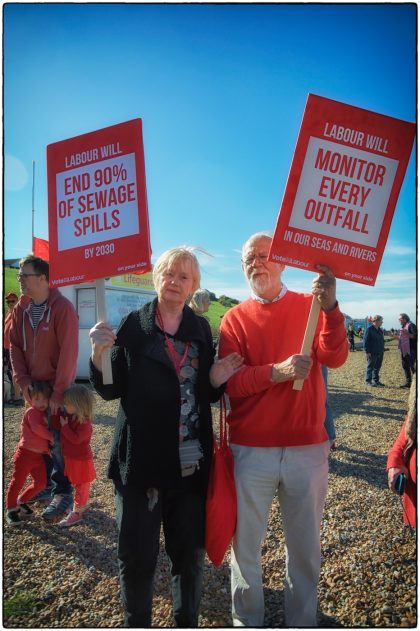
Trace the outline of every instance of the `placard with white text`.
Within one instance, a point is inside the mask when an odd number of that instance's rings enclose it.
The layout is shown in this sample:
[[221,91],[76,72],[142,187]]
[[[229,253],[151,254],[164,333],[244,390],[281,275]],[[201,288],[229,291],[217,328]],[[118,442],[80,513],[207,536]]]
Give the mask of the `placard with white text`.
[[147,205],[145,170],[141,119],[136,119],[52,144],[47,147],[49,225],[50,263],[50,286],[60,286],[134,272],[148,272],[151,268],[150,258],[151,254]]
[[393,215],[411,152],[415,134],[415,124],[379,114],[314,95],[309,94],[270,252],[270,259],[283,264],[314,271],[317,264],[329,265],[336,277],[374,286],[389,232]]

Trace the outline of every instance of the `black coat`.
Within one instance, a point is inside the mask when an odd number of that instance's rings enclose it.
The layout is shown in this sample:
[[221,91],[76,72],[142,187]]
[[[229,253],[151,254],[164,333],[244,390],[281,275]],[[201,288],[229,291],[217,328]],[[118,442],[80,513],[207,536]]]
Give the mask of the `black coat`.
[[218,400],[224,388],[213,389],[209,381],[209,371],[214,359],[214,350],[210,326],[204,318],[195,315],[189,307],[184,306],[183,317],[175,338],[187,342],[196,342],[199,349],[199,367],[195,394],[200,416],[199,436],[204,455],[200,468],[191,478],[182,478],[180,472],[179,444],[180,396],[179,380],[174,367],[164,347],[162,336],[158,334],[155,319],[157,299],[138,310],[132,312],[122,320],[117,333],[117,339],[111,353],[113,384],[103,386],[102,375],[90,361],[91,383],[104,400],[121,399],[117,417],[107,476],[123,483],[145,488],[185,488],[186,484],[206,491],[213,449],[212,419],[210,403]]

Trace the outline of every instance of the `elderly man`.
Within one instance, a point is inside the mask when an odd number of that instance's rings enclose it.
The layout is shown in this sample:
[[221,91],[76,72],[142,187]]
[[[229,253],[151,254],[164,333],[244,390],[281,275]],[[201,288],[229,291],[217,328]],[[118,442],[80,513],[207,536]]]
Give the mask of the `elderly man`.
[[[231,569],[233,626],[264,627],[264,607],[261,560],[261,544],[265,535],[271,503],[276,492],[279,500],[286,546],[285,614],[287,627],[316,627],[317,590],[320,568],[320,527],[328,480],[328,457],[330,445],[324,426],[326,392],[320,365],[335,368],[341,366],[347,358],[348,348],[344,319],[337,302],[335,278],[327,267],[319,266],[320,273],[313,283],[312,292],[322,308],[313,343],[311,355],[302,355],[300,351],[313,296],[289,291],[280,278],[285,266],[267,261],[272,236],[258,232],[249,238],[242,249],[242,266],[252,291],[251,297],[227,312],[222,321],[219,356],[223,357],[235,350],[244,357],[244,367],[229,380],[227,388],[231,406],[229,417],[231,445],[234,456],[238,507],[237,528],[233,543]],[[294,380],[304,380],[302,391],[292,389]]]
[[380,380],[380,370],[382,365],[384,354],[384,334],[382,328],[383,318],[379,315],[375,315],[372,320],[372,324],[368,326],[364,334],[363,343],[363,347],[366,355],[367,365],[365,375],[365,383],[370,386],[375,387],[384,385]]
[[49,265],[47,261],[30,254],[19,262],[20,270],[17,276],[20,283],[22,296],[13,311],[10,332],[10,351],[14,377],[21,388],[27,404],[31,405],[31,394],[30,385],[33,380],[47,381],[51,384],[53,391],[50,401],[50,408],[56,422],[53,428],[54,444],[52,452],[53,468],[51,478],[53,485],[52,500],[43,513],[43,519],[50,521],[64,514],[72,506],[72,487],[64,472],[64,464],[59,443],[60,427],[58,413],[63,403],[63,393],[70,385],[75,378],[78,352],[78,317],[73,305],[62,295],[58,289],[49,287]]

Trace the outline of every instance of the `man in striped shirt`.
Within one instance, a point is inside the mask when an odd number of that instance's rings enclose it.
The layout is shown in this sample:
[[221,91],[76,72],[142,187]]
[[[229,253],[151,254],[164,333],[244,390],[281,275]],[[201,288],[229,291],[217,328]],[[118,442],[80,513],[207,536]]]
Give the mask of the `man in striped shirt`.
[[[70,301],[63,296],[58,289],[49,287],[49,265],[47,261],[30,254],[19,262],[20,270],[17,276],[20,284],[22,295],[13,312],[10,333],[10,353],[14,377],[21,389],[26,403],[31,405],[31,394],[30,385],[33,380],[47,381],[51,384],[53,391],[50,401],[50,410],[53,418],[59,419],[60,408],[63,404],[63,393],[75,379],[78,350],[78,319],[76,311]],[[64,464],[60,447],[59,422],[56,430],[53,426],[54,442],[52,450],[52,503],[43,511],[43,516],[47,521],[63,515],[72,506],[72,488],[69,481],[64,475]]]

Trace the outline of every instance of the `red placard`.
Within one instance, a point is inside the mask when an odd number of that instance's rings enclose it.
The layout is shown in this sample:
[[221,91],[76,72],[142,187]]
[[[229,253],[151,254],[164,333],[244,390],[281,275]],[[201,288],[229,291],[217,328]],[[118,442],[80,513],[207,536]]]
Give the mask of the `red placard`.
[[315,272],[317,264],[329,265],[336,277],[374,286],[386,243],[394,211],[411,152],[415,134],[415,124],[386,116],[310,94],[308,98],[298,139],[270,251],[270,260]]
[[151,255],[141,118],[129,121],[48,145],[47,151],[49,225],[50,269],[50,286],[60,286],[85,282],[89,280],[142,271],[146,272],[151,269]]

